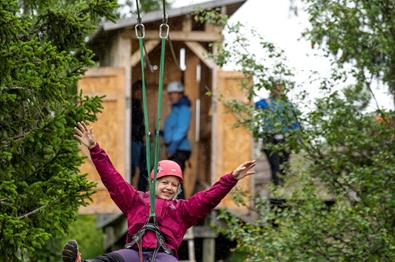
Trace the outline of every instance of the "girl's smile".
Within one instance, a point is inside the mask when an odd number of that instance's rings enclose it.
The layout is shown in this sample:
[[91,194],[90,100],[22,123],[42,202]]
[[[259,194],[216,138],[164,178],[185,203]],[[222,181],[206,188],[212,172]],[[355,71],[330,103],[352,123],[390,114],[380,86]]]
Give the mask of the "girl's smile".
[[157,197],[161,198],[162,199],[170,200],[175,199],[176,195],[177,195],[180,184],[179,179],[176,177],[169,175],[158,179],[156,189]]

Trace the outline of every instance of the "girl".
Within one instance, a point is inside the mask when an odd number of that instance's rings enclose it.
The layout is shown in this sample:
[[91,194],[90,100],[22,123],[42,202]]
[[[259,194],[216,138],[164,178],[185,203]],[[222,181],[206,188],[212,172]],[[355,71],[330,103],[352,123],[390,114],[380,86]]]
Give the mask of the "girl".
[[[243,163],[232,172],[223,176],[212,186],[206,190],[195,194],[186,200],[176,200],[177,194],[179,194],[183,177],[180,166],[176,162],[169,160],[163,160],[158,162],[155,211],[156,217],[156,224],[147,224],[149,216],[149,193],[138,191],[125,181],[115,168],[107,155],[94,139],[92,129],[88,129],[84,123],[78,123],[74,136],[78,141],[89,149],[92,160],[100,176],[103,183],[109,191],[111,197],[123,213],[128,221],[127,247],[87,261],[140,261],[163,261],[170,262],[177,261],[177,251],[181,244],[187,229],[195,224],[219,204],[219,203],[236,184],[240,179],[255,173],[252,169],[255,165],[255,160]],[[64,262],[82,262],[76,240],[71,240],[65,246],[62,254]],[[151,181],[154,175],[151,171]]]

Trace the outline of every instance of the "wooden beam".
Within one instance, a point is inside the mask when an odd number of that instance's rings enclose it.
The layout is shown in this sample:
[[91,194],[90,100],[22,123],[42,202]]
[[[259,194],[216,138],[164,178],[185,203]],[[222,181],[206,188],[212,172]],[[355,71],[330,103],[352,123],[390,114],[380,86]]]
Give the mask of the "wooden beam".
[[214,230],[208,226],[194,226],[192,227],[193,231],[193,234],[194,238],[206,238],[215,239],[217,236],[218,238],[218,233]]
[[[172,41],[189,41],[210,42],[219,42],[223,41],[223,37],[221,33],[216,32],[194,31],[185,32],[183,31],[172,31],[170,27],[170,32],[169,34]],[[146,30],[145,33],[145,39],[159,39],[159,32],[156,30]],[[135,35],[133,34],[127,34],[130,36],[134,39],[136,39]]]
[[185,16],[182,22],[182,31],[184,32],[188,32],[192,31],[192,19],[191,15],[186,15],[188,16]]
[[189,49],[190,48],[193,53],[195,53],[199,58],[201,60],[210,68],[212,69],[216,67],[216,65],[209,57],[209,55],[207,51],[200,43],[196,42],[185,42],[185,43]]
[[[160,40],[159,39],[157,40],[150,40],[145,43],[145,45],[147,53],[146,55],[148,54],[159,44]],[[134,67],[140,60],[140,51],[139,49],[131,55],[130,59],[131,63],[131,67]]]

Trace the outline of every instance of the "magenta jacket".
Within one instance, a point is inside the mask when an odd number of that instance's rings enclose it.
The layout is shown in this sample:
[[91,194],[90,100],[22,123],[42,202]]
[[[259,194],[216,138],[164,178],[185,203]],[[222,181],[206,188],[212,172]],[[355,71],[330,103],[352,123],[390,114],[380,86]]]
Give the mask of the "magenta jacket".
[[[206,190],[197,193],[186,200],[167,200],[156,198],[155,211],[156,217],[160,230],[164,234],[166,241],[166,246],[170,249],[177,255],[177,251],[181,244],[184,236],[188,228],[195,224],[201,219],[205,217],[213,208],[215,208],[231,189],[236,185],[237,181],[231,173],[223,176],[216,183]],[[90,155],[102,181],[108,190],[112,199],[124,214],[128,222],[128,237],[127,242],[131,241],[130,236],[134,235],[147,222],[149,215],[149,193],[138,191],[127,182],[123,178],[114,167],[105,151],[97,145],[90,150]],[[149,231],[144,236],[142,242],[144,248],[155,248],[157,244],[156,236],[153,232]]]

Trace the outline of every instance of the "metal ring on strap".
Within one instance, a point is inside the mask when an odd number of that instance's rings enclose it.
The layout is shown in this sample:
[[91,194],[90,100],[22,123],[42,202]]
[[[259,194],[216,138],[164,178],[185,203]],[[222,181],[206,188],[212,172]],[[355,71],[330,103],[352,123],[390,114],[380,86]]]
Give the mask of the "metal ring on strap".
[[159,28],[159,37],[162,39],[167,39],[169,34],[169,26],[168,24],[162,23]]
[[135,33],[137,38],[140,39],[144,38],[145,36],[145,28],[143,24],[139,23],[140,24],[136,24],[135,27]]

